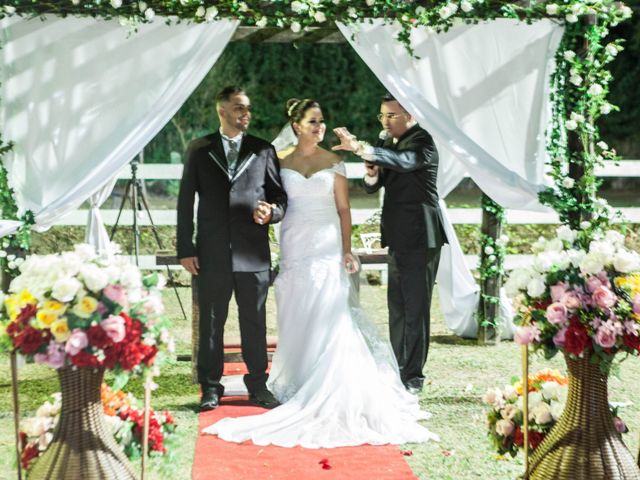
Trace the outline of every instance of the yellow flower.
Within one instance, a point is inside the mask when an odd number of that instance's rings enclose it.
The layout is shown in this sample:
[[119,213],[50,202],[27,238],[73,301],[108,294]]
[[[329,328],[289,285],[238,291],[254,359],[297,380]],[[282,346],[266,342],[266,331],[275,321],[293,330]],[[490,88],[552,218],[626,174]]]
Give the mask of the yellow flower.
[[67,321],[65,316],[54,321],[51,325],[51,332],[57,342],[62,343],[66,341],[70,337],[70,333]]
[[18,303],[23,307],[28,304],[33,303],[31,304],[36,304],[37,302],[35,298],[29,291],[25,289],[17,294],[18,298]]
[[87,318],[91,316],[95,312],[97,308],[98,302],[95,298],[88,296],[83,296],[80,300],[73,308],[73,312],[78,316],[82,318]]
[[66,309],[66,305],[60,302],[53,300],[49,300],[44,302],[41,309],[50,312],[58,316],[62,315]]
[[617,287],[627,289],[633,298],[640,293],[640,275],[636,274],[626,276],[622,277],[618,277],[614,279],[614,283]]
[[43,328],[50,327],[53,322],[60,316],[53,312],[46,310],[39,310],[36,315],[38,322]]

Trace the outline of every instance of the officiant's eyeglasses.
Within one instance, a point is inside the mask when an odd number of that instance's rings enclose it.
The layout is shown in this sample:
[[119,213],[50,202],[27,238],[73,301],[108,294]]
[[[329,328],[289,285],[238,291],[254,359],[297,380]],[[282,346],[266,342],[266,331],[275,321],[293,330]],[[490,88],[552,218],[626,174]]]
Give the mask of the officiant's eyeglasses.
[[380,122],[384,119],[395,120],[399,118],[403,115],[405,114],[401,113],[389,113],[385,114],[379,113],[378,115],[377,113],[377,118]]

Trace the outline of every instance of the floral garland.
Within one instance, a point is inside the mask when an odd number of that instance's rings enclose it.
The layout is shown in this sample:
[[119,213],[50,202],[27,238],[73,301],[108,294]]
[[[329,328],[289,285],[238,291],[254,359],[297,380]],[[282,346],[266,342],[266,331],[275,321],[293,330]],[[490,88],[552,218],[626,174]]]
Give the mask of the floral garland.
[[[121,390],[113,390],[103,383],[101,390],[101,397],[106,424],[110,427],[116,441],[130,460],[141,458],[142,448],[143,424],[144,411],[138,406],[138,400],[130,393],[126,393]],[[61,408],[61,393],[51,394],[51,399],[47,401],[37,409],[35,416],[22,420],[20,433],[21,445],[21,464],[24,469],[28,469],[33,465],[33,460],[39,457],[45,451],[52,440],[54,432],[58,422]],[[166,441],[173,433],[177,427],[176,422],[169,411],[158,412],[151,409],[149,417],[149,456],[164,455],[168,452]]]
[[[480,233],[480,242],[481,252],[479,256],[478,271],[481,281],[481,285],[485,286],[485,281],[492,278],[501,278],[505,275],[504,266],[506,254],[506,249],[509,239],[506,235],[502,235],[497,239],[489,235]],[[493,201],[488,196],[483,195],[481,207],[483,211],[493,216],[502,224],[504,223],[506,218],[505,209]],[[480,327],[491,326],[495,328],[498,326],[498,318],[485,318],[483,311],[478,310],[478,323]],[[500,300],[499,296],[489,294],[482,289],[481,294],[484,302],[492,304],[499,304]]]

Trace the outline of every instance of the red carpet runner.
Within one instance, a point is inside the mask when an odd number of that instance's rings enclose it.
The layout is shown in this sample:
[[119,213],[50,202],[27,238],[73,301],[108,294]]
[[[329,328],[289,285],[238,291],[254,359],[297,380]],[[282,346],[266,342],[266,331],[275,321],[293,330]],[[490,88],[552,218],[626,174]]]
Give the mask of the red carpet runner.
[[[416,478],[406,462],[398,446],[368,446],[322,449],[284,448],[272,446],[256,446],[249,442],[238,444],[223,441],[212,435],[203,435],[198,433],[192,476],[194,480],[222,479],[227,480],[261,480],[265,479],[284,480],[361,480],[407,480]],[[261,413],[264,409],[250,405],[244,397],[226,397],[216,410],[199,414],[199,431],[218,420],[228,416],[234,417]],[[236,375],[244,373],[244,364],[226,364],[225,375]]]

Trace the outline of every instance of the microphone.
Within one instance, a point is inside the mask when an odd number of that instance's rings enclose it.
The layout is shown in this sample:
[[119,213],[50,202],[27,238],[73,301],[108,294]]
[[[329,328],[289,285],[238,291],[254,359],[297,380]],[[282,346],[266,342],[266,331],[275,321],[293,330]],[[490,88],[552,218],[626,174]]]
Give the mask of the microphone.
[[385,141],[389,139],[391,135],[386,129],[382,129],[384,130],[381,130],[378,136],[378,141],[377,141],[375,146],[378,147],[382,147]]

